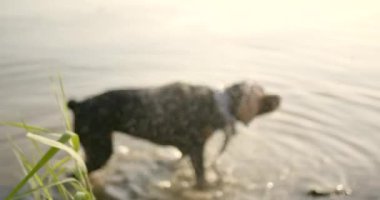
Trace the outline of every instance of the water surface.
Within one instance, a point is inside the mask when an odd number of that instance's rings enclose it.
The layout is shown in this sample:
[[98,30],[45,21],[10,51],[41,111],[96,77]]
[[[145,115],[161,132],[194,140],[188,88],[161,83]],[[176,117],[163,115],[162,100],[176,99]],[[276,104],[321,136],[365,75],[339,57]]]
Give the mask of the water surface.
[[[178,80],[220,88],[237,80],[254,79],[269,91],[280,94],[284,99],[280,111],[257,120],[248,127],[239,126],[240,133],[233,141],[218,166],[226,178],[225,184],[203,195],[185,187],[192,181],[186,161],[175,165],[176,150],[159,147],[133,138],[117,135],[117,146],[128,146],[129,154],[117,153],[108,168],[107,191],[116,197],[123,199],[148,199],[154,196],[159,199],[301,199],[312,199],[304,195],[310,187],[334,187],[341,184],[353,191],[351,196],[327,197],[327,199],[351,199],[378,200],[380,196],[377,191],[380,186],[380,141],[378,119],[380,115],[380,70],[379,66],[380,46],[380,11],[376,1],[319,1],[313,3],[293,0],[282,3],[274,1],[240,1],[232,3],[207,1],[180,2],[174,1],[151,2],[143,1],[48,1],[3,0],[0,5],[0,121],[23,121],[57,130],[63,129],[63,122],[52,90],[50,78],[59,72],[63,78],[68,97],[79,99],[111,88],[156,86]],[[27,144],[23,132],[1,126],[0,181],[1,193],[14,184],[21,176],[16,159],[10,149],[7,135],[11,135],[19,145]],[[208,145],[209,158],[218,146],[218,134]],[[172,188],[166,188],[172,179]]]

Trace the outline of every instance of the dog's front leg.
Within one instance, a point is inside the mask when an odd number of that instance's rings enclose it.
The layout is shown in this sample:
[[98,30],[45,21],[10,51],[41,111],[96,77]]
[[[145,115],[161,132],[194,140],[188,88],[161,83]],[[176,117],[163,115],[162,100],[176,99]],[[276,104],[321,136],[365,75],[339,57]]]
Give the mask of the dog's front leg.
[[194,169],[195,174],[196,178],[196,183],[195,187],[198,189],[205,189],[205,188],[207,184],[205,177],[204,157],[204,143],[199,144],[195,145],[194,145],[190,152],[189,157],[190,155],[191,162]]
[[84,150],[86,157],[86,163],[87,169],[89,173],[98,169],[102,167],[107,162],[111,155],[113,151],[112,142],[112,135],[111,131],[99,131],[97,132],[93,132],[91,133],[93,134],[80,137],[80,141],[84,149]]

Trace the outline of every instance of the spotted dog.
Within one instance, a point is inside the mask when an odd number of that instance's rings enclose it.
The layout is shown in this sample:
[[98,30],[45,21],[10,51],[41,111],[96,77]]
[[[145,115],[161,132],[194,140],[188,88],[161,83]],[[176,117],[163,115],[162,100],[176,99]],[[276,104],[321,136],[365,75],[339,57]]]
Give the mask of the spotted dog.
[[185,155],[189,155],[196,177],[196,185],[199,189],[206,185],[204,163],[204,149],[207,139],[218,129],[226,131],[228,137],[235,132],[235,123],[239,121],[247,125],[257,116],[276,110],[280,103],[280,96],[266,94],[261,86],[248,82],[239,82],[228,87],[221,91],[212,89],[208,87],[181,83],[174,83],[155,88],[112,90],[79,102],[72,100],[68,101],[68,106],[74,113],[74,130],[78,134],[86,156],[86,163],[89,173],[103,166],[110,157],[113,151],[112,142],[112,132],[117,131],[148,140],[157,144],[175,146]]

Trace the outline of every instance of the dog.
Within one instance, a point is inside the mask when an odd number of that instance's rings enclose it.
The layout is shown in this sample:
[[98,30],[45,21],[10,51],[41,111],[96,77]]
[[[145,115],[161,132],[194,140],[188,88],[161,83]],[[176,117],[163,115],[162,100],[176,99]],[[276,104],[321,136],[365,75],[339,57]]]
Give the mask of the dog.
[[67,105],[74,113],[74,130],[79,136],[86,158],[86,165],[89,173],[102,167],[108,160],[113,152],[112,141],[112,132],[117,131],[148,140],[154,143],[162,145],[171,145],[177,147],[184,155],[189,155],[196,177],[195,187],[202,189],[206,184],[205,176],[204,155],[205,144],[208,138],[217,130],[222,130],[229,132],[228,136],[234,134],[236,121],[247,125],[256,117],[276,110],[280,104],[280,96],[272,94],[266,94],[260,85],[246,81],[233,84],[223,90],[215,90],[206,86],[194,85],[178,82],[154,88],[116,90],[108,91],[102,94],[88,98],[80,102],[71,99]]

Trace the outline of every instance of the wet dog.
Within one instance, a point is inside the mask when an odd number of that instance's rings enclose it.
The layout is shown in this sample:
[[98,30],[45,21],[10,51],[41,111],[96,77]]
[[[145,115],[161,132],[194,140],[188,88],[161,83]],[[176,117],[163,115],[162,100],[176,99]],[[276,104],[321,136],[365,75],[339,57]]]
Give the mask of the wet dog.
[[257,116],[276,110],[280,103],[280,96],[266,94],[261,86],[247,82],[242,82],[231,85],[222,91],[214,90],[208,87],[179,83],[175,83],[155,88],[116,90],[109,91],[99,95],[91,97],[81,102],[70,100],[67,105],[74,112],[74,131],[78,134],[86,156],[86,163],[89,173],[103,166],[111,156],[113,150],[112,143],[112,132],[117,131],[148,140],[157,144],[175,146],[185,155],[189,155],[196,177],[196,186],[202,188],[206,185],[203,153],[206,141],[218,129],[233,133],[235,123],[239,121],[247,125]]

